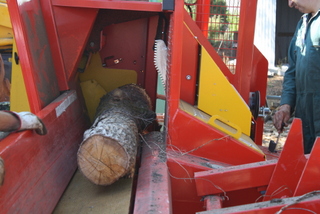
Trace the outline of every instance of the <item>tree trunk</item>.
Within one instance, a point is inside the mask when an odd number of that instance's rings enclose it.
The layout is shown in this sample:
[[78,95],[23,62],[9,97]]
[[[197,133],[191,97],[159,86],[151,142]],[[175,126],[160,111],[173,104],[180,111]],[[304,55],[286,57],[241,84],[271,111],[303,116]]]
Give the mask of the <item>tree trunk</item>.
[[78,153],[78,165],[81,172],[92,182],[99,185],[109,185],[113,183],[123,176],[132,174],[134,169],[139,138],[139,132],[143,131],[149,124],[153,122],[155,118],[155,114],[151,109],[151,103],[149,98],[143,89],[133,84],[129,84],[118,88],[110,92],[103,96],[97,109],[95,120],[91,128],[85,131],[83,141],[80,146]]

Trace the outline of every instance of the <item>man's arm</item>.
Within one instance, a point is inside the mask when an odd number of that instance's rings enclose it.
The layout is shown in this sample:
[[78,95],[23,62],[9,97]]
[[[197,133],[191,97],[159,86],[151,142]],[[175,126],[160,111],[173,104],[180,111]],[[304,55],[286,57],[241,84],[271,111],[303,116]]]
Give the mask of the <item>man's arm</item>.
[[284,76],[283,88],[281,97],[280,106],[273,117],[273,123],[278,132],[280,133],[283,131],[283,127],[288,125],[288,120],[290,119],[291,115],[294,110],[296,101],[296,45],[297,29],[298,31],[300,24],[301,26],[301,21],[297,24],[297,28],[294,36],[290,43],[289,49],[288,52],[288,57],[289,67]]
[[47,130],[42,120],[35,115],[29,112],[20,112],[18,113],[10,111],[0,111],[0,131],[5,132],[19,131],[28,130],[35,130],[37,134],[41,135],[45,135],[47,132]]
[[4,111],[0,111],[0,131],[5,132],[11,132],[17,130],[20,126],[20,122],[18,118],[12,114]]

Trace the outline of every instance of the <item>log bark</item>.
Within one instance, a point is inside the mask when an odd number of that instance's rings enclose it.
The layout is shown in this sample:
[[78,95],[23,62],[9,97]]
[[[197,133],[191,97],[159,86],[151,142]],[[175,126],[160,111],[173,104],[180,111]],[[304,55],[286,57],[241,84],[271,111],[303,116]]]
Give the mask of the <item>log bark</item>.
[[139,139],[139,132],[141,132],[150,124],[155,120],[156,115],[151,109],[151,103],[149,97],[143,89],[133,84],[129,84],[118,88],[108,93],[102,97],[96,113],[94,124],[89,129],[85,131],[83,141],[80,146],[78,153],[78,165],[81,172],[92,182],[99,185],[109,185],[113,183],[123,176],[132,174],[134,170]]

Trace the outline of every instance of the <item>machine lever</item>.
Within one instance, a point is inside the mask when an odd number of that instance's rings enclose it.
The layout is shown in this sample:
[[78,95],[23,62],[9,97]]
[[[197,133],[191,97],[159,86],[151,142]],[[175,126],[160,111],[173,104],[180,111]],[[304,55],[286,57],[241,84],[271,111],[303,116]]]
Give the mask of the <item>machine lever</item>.
[[278,131],[278,135],[275,143],[273,140],[270,140],[269,146],[268,149],[270,152],[274,153],[278,152],[276,151],[276,147],[279,141],[281,133],[282,133],[285,125],[285,123],[282,123],[281,126],[281,128],[279,132]]

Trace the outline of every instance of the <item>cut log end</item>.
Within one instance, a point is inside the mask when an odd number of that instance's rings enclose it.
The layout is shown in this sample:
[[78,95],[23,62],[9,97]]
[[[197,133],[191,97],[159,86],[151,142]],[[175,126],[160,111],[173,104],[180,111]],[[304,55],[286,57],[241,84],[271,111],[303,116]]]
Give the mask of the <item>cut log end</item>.
[[103,136],[99,135],[93,135],[83,142],[78,151],[78,165],[80,170],[89,180],[95,184],[100,185],[109,185],[113,183],[123,176],[127,173],[130,162],[128,155],[123,147],[115,140],[108,137]]

